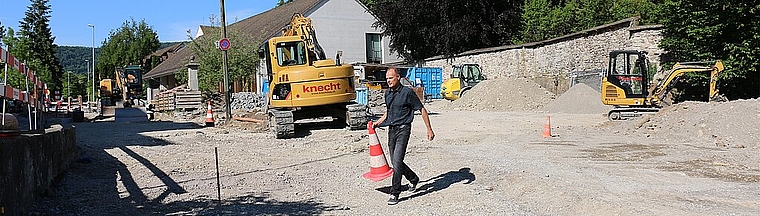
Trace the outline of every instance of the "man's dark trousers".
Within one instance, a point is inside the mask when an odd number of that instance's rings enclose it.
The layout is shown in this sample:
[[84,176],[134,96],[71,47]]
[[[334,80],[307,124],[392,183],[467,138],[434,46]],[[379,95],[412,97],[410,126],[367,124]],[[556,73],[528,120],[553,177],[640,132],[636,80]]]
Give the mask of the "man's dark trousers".
[[411,124],[403,124],[405,125],[394,126],[390,126],[388,134],[389,138],[388,144],[392,163],[394,171],[392,181],[391,194],[396,195],[400,194],[401,190],[401,179],[402,175],[411,182],[415,183],[419,182],[418,176],[403,162],[411,131]]

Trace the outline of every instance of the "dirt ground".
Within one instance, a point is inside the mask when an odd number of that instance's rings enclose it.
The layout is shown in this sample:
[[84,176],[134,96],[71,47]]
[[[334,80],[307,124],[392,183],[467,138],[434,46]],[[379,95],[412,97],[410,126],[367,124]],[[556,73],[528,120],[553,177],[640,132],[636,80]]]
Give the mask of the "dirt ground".
[[[35,215],[144,215],[155,214],[178,215],[255,214],[278,215],[561,215],[759,215],[760,208],[760,99],[719,104],[695,103],[665,110],[657,115],[624,122],[609,122],[603,114],[550,113],[541,111],[471,111],[444,109],[451,102],[437,101],[427,105],[436,135],[434,142],[425,140],[424,125],[418,115],[414,123],[406,162],[422,179],[416,192],[403,192],[399,205],[387,206],[386,201],[390,179],[374,182],[361,177],[369,168],[368,137],[365,131],[349,131],[329,122],[309,122],[296,125],[297,138],[280,141],[261,131],[266,123],[227,124],[212,128],[198,127],[199,119],[184,122],[158,121],[143,123],[90,122],[77,124],[77,141],[82,150],[79,158],[50,195],[32,204]],[[218,152],[221,202],[218,201],[215,159],[215,148]],[[548,116],[549,115],[553,138],[540,137]],[[379,130],[380,139],[387,154],[387,130]],[[262,116],[253,114],[246,117],[257,118]]]

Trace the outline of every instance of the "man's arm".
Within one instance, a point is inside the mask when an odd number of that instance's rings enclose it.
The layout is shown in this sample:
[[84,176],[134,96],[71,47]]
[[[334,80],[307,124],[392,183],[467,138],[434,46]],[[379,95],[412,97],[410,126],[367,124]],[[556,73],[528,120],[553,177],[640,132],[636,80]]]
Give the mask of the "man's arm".
[[432,129],[432,128],[426,108],[422,107],[421,110],[422,118],[426,126],[427,130],[427,134],[428,140],[432,141],[434,139],[435,135]]
[[373,123],[373,127],[379,127],[379,125],[383,123],[385,120],[387,116],[387,110],[382,116],[382,117],[378,119],[378,120]]

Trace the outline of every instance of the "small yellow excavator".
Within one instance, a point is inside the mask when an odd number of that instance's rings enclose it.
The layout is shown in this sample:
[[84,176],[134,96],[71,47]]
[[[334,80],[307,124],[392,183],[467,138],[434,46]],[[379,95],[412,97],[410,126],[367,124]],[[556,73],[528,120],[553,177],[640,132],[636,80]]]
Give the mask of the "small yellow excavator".
[[646,52],[633,50],[616,50],[609,53],[609,65],[608,70],[603,78],[601,86],[602,91],[601,98],[603,104],[615,106],[608,114],[609,120],[624,120],[629,118],[641,116],[646,113],[653,113],[658,111],[664,106],[669,105],[663,100],[671,89],[670,84],[677,80],[681,75],[688,73],[710,73],[709,94],[709,100],[712,101],[721,99],[716,88],[717,77],[724,69],[723,63],[719,60],[712,64],[705,62],[682,62],[676,63],[663,79],[659,80],[651,91],[647,91],[649,82],[648,69],[649,65],[646,56]]
[[481,67],[477,64],[468,63],[468,64],[457,65],[453,65],[453,71],[451,75],[451,78],[445,81],[441,85],[441,89],[440,93],[443,98],[449,100],[453,101],[458,99],[466,93],[466,92],[479,83],[487,78],[482,73]]
[[366,107],[355,102],[356,97],[353,65],[340,63],[341,54],[339,50],[335,60],[327,59],[322,48],[318,43],[311,19],[296,12],[292,17],[289,25],[282,29],[282,36],[272,38],[265,42],[259,56],[266,60],[266,66],[269,82],[269,91],[267,95],[269,123],[270,129],[277,138],[288,138],[294,136],[294,124],[296,120],[330,116],[345,121],[350,130],[366,129]]

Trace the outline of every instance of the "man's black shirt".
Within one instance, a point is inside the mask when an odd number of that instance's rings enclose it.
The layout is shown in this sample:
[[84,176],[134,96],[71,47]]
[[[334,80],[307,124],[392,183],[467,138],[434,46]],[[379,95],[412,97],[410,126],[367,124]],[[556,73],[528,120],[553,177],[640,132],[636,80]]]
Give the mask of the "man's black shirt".
[[412,123],[414,116],[414,111],[423,109],[423,105],[413,90],[408,87],[400,85],[394,89],[388,89],[385,93],[385,101],[387,109],[387,115],[385,121],[380,126],[398,126]]

